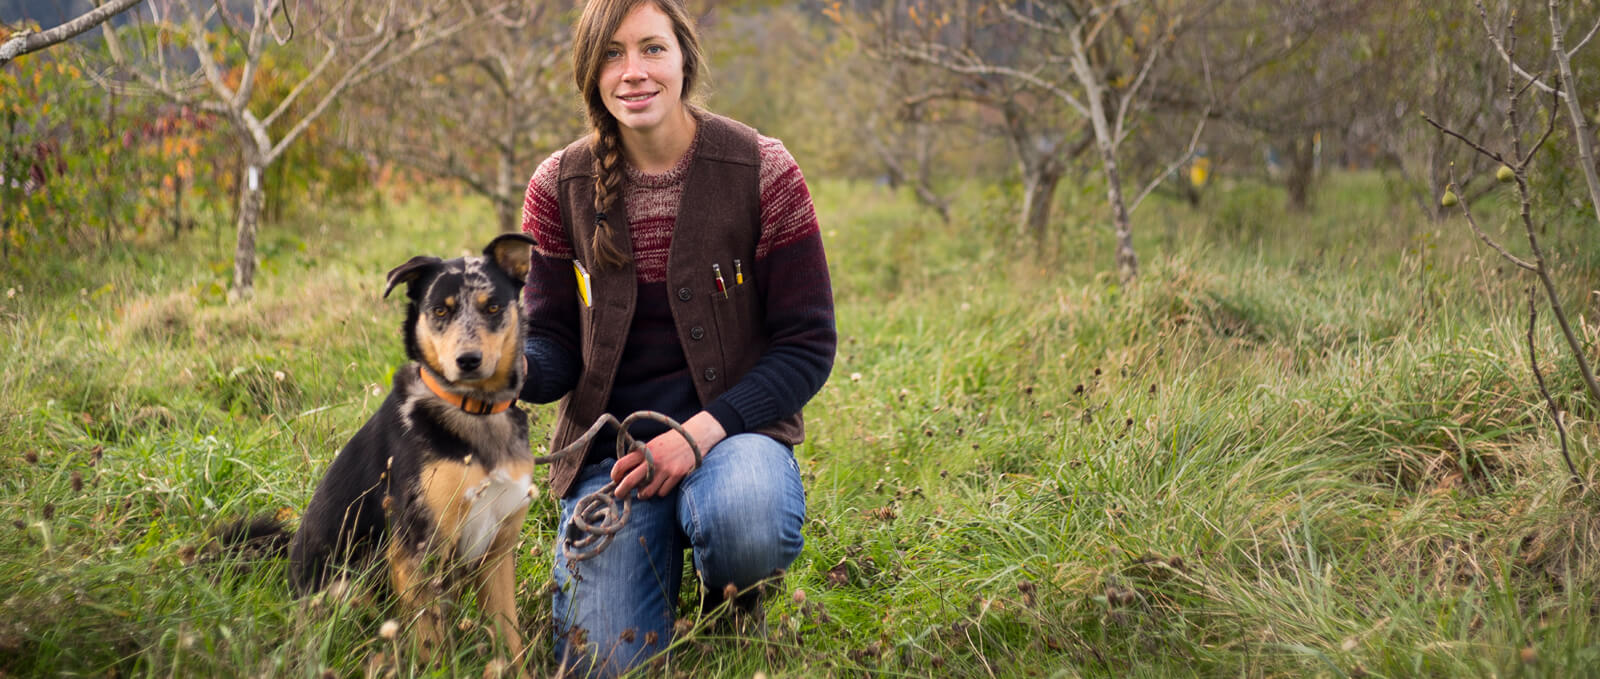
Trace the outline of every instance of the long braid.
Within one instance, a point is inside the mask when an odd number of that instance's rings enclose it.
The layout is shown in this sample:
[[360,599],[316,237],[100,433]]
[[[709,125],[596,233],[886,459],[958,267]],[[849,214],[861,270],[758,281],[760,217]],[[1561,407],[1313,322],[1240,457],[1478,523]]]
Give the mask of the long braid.
[[616,244],[614,238],[618,228],[610,222],[607,211],[622,200],[624,174],[620,135],[616,119],[604,111],[597,112],[591,111],[591,120],[595,121],[595,142],[593,151],[598,166],[594,189],[594,206],[597,222],[591,246],[598,264],[603,268],[621,267],[629,262],[629,257]]

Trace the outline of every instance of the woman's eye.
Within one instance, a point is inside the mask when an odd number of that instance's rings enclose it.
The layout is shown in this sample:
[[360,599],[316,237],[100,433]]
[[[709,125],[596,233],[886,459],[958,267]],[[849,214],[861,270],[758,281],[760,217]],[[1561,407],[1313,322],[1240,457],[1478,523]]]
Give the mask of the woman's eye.
[[605,58],[610,59],[615,59],[621,57],[622,53],[620,49],[611,48],[606,50],[604,54]]
[[666,52],[665,47],[658,45],[652,45],[647,47],[645,51],[650,54],[658,54]]

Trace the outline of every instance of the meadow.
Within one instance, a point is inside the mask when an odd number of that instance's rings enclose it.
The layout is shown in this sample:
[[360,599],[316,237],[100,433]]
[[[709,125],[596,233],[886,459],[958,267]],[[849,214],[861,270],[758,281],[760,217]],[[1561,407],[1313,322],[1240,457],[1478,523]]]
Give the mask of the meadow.
[[[765,637],[737,637],[696,621],[693,587],[684,593],[684,629],[663,669],[668,676],[1199,677],[1580,677],[1600,675],[1600,495],[1570,483],[1550,416],[1528,369],[1525,279],[1471,237],[1459,219],[1433,222],[1389,201],[1378,175],[1330,176],[1312,214],[1285,213],[1277,191],[1243,180],[1213,187],[1201,207],[1157,200],[1136,215],[1143,276],[1125,287],[1110,272],[1112,239],[1095,192],[1062,189],[1063,228],[1047,243],[1017,243],[1010,223],[1016,192],[980,185],[964,192],[948,225],[884,188],[839,181],[813,182],[835,286],[841,344],[831,380],[807,409],[809,439],[796,450],[808,487],[807,547],[768,604]],[[279,559],[240,558],[216,551],[206,532],[228,518],[270,512],[293,518],[337,449],[378,405],[402,356],[399,299],[381,299],[384,272],[413,255],[475,252],[496,228],[489,206],[469,197],[427,192],[402,202],[302,210],[262,231],[262,272],[254,301],[227,304],[230,234],[189,233],[0,264],[0,676],[482,676],[494,639],[471,611],[457,612],[453,646],[436,668],[419,667],[378,628],[397,611],[360,591],[293,600]],[[551,673],[548,580],[556,505],[546,494],[533,504],[518,565],[522,620],[534,677]],[[1546,236],[1591,352],[1600,338],[1600,227],[1555,217]],[[1597,414],[1544,310],[1534,339],[1551,392],[1570,412],[1570,446],[1586,485],[1596,486]],[[547,437],[554,407],[533,407],[536,446]]]

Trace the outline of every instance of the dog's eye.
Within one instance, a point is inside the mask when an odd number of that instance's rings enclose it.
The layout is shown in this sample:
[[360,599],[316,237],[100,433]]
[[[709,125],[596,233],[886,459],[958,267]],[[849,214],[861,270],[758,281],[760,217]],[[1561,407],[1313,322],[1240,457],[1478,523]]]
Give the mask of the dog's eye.
[[442,318],[449,314],[449,309],[445,306],[441,305],[433,307],[432,312],[435,317]]
[[498,314],[502,308],[500,304],[496,303],[492,303],[486,307],[485,311],[489,314]]

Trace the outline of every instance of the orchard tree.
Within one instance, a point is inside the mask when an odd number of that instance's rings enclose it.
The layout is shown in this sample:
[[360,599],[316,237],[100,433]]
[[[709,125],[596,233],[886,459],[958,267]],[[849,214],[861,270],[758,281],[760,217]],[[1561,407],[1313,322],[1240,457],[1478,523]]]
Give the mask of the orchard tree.
[[[1503,61],[1506,76],[1499,107],[1508,133],[1503,144],[1485,144],[1454,129],[1448,122],[1427,114],[1422,117],[1437,130],[1497,164],[1496,180],[1513,188],[1526,249],[1519,253],[1480,226],[1469,205],[1458,200],[1454,178],[1445,187],[1441,204],[1459,210],[1475,235],[1507,262],[1534,277],[1535,283],[1528,288],[1528,327],[1526,335],[1530,368],[1556,426],[1562,454],[1573,485],[1586,492],[1585,478],[1571,457],[1567,440],[1566,413],[1548,389],[1536,355],[1537,299],[1542,291],[1577,367],[1591,408],[1600,405],[1600,383],[1588,357],[1592,344],[1571,324],[1544,240],[1549,225],[1535,220],[1536,199],[1529,182],[1531,172],[1551,156],[1541,156],[1541,150],[1557,130],[1566,127],[1577,147],[1577,159],[1588,190],[1586,207],[1600,223],[1600,176],[1579,82],[1574,76],[1572,60],[1600,30],[1600,21],[1590,17],[1593,26],[1581,37],[1568,37],[1568,26],[1574,21],[1573,8],[1556,0],[1547,0],[1545,11],[1549,33],[1544,39],[1547,49],[1534,48],[1532,62],[1549,65],[1549,75],[1528,70],[1518,49],[1518,7],[1503,5],[1493,20],[1483,0],[1474,0],[1486,37]],[[1548,102],[1541,110],[1536,103],[1547,94]]]
[[502,7],[483,0],[461,0],[481,20],[442,41],[436,58],[414,60],[380,74],[357,94],[358,105],[350,107],[350,125],[360,128],[358,145],[382,157],[430,175],[460,183],[493,202],[501,232],[519,229],[526,182],[541,157],[583,132],[582,115],[570,83],[570,29],[573,0],[541,0]]
[[[900,61],[875,59],[858,48],[859,30],[834,31],[815,10],[762,3],[716,12],[703,27],[711,73],[712,107],[784,140],[786,146],[809,171],[886,181],[892,188],[908,187],[917,201],[948,221],[951,200],[939,187],[951,166],[970,170],[970,151],[957,160],[949,152],[974,136],[957,107],[940,102],[908,102],[908,98],[927,92],[916,71]],[[773,81],[772,73],[784,73],[780,83]]]
[[1203,112],[1221,124],[1213,138],[1217,150],[1238,162],[1254,164],[1265,154],[1277,162],[1291,209],[1304,210],[1310,206],[1321,148],[1352,141],[1351,136],[1371,137],[1372,121],[1392,118],[1393,110],[1384,104],[1397,89],[1398,72],[1411,69],[1412,60],[1401,61],[1399,32],[1410,30],[1405,9],[1371,0],[1229,0],[1191,26],[1189,40],[1175,47],[1173,57],[1164,63],[1163,88],[1154,94],[1151,108],[1163,115],[1191,116]]
[[[933,210],[945,223],[950,221],[951,197],[938,189],[935,170],[941,163],[941,152],[952,139],[983,133],[982,113],[995,114],[1005,97],[990,98],[961,83],[930,83],[926,74],[901,61],[857,57],[848,61],[850,82],[859,83],[848,95],[850,100],[830,109],[843,118],[835,123],[851,132],[854,145],[869,151],[893,186],[908,186],[919,203]],[[1059,172],[1039,181],[1038,168],[1023,161],[1023,176],[1028,183],[1025,195],[1032,197],[1044,192],[1040,184],[1054,185],[1059,179]],[[979,108],[979,115],[963,115],[961,108]],[[1000,135],[1009,140],[1025,136],[1024,132]],[[1009,116],[1003,118],[1008,129],[1017,121]],[[1025,206],[1024,214],[1034,214]]]
[[[354,86],[446,40],[477,19],[471,7],[446,0],[363,2],[317,5],[268,0],[216,4],[207,0],[152,0],[137,39],[124,42],[110,23],[102,25],[115,68],[101,81],[115,90],[150,94],[216,114],[238,142],[245,168],[239,199],[233,279],[229,299],[248,299],[254,292],[257,227],[266,197],[262,180],[264,172]],[[303,57],[310,65],[285,91],[260,87],[268,70],[275,75]]]
[[[864,11],[847,12],[838,4],[824,11],[865,47],[867,58],[857,61],[855,69],[869,90],[858,97],[867,99],[862,116],[861,137],[897,179],[912,175],[908,167],[919,173],[926,163],[918,161],[930,139],[925,121],[931,118],[960,116],[951,112],[966,108],[975,128],[1005,144],[1023,183],[1023,200],[1016,229],[1019,236],[1039,243],[1046,235],[1056,190],[1073,160],[1086,149],[1087,122],[1068,111],[1055,97],[1032,94],[1029,84],[990,72],[948,67],[925,56],[937,47],[996,54],[1003,60],[1026,35],[1008,22],[984,22],[984,16],[1000,16],[985,9],[923,2],[889,2]],[[937,205],[943,201],[930,188],[916,188],[920,202]],[[959,12],[952,19],[951,6]]]
[[[1073,146],[1065,141],[1075,129],[1086,129],[1105,184],[1116,240],[1115,268],[1124,282],[1137,278],[1139,262],[1133,244],[1132,212],[1147,194],[1193,151],[1206,115],[1201,115],[1188,149],[1131,199],[1126,191],[1120,151],[1144,115],[1150,92],[1158,87],[1158,66],[1191,24],[1211,11],[1219,1],[1185,2],[1162,0],[1062,0],[1057,2],[990,0],[897,0],[876,22],[881,37],[880,48],[886,55],[963,76],[973,91],[999,93],[1007,118],[1021,126],[1014,153],[1039,153],[1037,157],[1019,156],[1019,163],[1036,173],[1024,181],[1033,188],[1023,222],[1029,230],[1043,228],[1062,166],[1056,161]],[[1047,100],[1063,108],[1074,123],[1043,126],[1051,118],[1032,109],[1034,103]]]
[[1445,11],[1429,3],[1419,2],[1409,9],[1426,20],[1395,29],[1395,37],[1411,47],[1397,47],[1392,63],[1413,63],[1413,68],[1391,70],[1400,75],[1391,81],[1393,107],[1387,118],[1373,126],[1378,133],[1376,143],[1389,165],[1401,171],[1405,189],[1422,213],[1442,218],[1444,209],[1438,204],[1436,189],[1449,181],[1452,169],[1457,179],[1461,200],[1471,204],[1497,188],[1492,161],[1416,122],[1420,113],[1450,113],[1455,130],[1483,143],[1503,144],[1509,141],[1501,110],[1504,80],[1495,76],[1502,68],[1489,42],[1483,40],[1478,17],[1468,11]]

